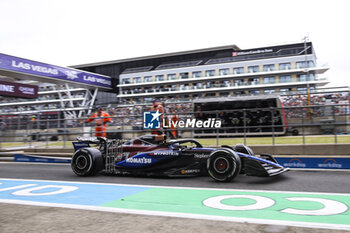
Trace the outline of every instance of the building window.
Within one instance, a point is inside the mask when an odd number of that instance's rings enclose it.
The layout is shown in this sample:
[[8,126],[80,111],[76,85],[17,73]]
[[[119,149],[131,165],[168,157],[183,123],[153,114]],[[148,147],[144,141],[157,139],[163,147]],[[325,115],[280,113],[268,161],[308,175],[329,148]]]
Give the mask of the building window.
[[238,80],[234,80],[234,86],[238,86],[243,85],[243,83],[244,81],[240,79],[236,79]]
[[206,97],[215,97],[216,95],[216,93],[208,93],[207,92]]
[[167,76],[169,81],[170,80],[176,80],[177,78],[176,79],[176,74],[169,74]]
[[291,76],[280,76],[280,83],[286,83],[291,82]]
[[305,87],[301,87],[297,88],[297,91],[307,91],[307,88]]
[[312,73],[310,73],[309,76],[309,81],[315,81],[315,75]]
[[214,82],[207,82],[206,84],[206,88],[210,88],[214,87]]
[[203,88],[203,84],[199,82],[199,83],[196,84],[196,88],[198,89],[202,89]]
[[306,68],[306,62],[296,62],[296,68],[299,69]]
[[264,94],[271,94],[277,92],[273,89],[265,89],[264,92]]
[[302,82],[311,81],[315,81],[315,75],[311,73],[307,75],[306,74],[298,75],[298,81]]
[[224,87],[230,87],[232,84],[232,82],[228,80],[225,80],[224,83]]
[[153,80],[152,81],[152,76],[145,76],[144,78],[144,82],[152,82]]
[[123,79],[122,85],[123,84],[130,84],[130,78],[127,78]]
[[298,69],[307,68],[306,63],[305,61],[301,62],[296,62],[296,68]]
[[164,75],[156,75],[155,78],[157,82],[162,81],[164,81]]
[[197,78],[202,77],[202,72],[200,71],[194,71],[196,72],[192,72],[192,76],[193,78]]
[[287,93],[291,91],[291,89],[289,88],[282,88],[281,87],[280,92]]
[[260,94],[260,91],[258,90],[251,90],[250,89],[249,94],[254,95]]
[[205,73],[206,77],[215,76],[215,70],[207,70]]
[[198,98],[202,97],[202,94],[193,94],[192,97],[194,98]]
[[146,93],[154,92],[154,89],[151,87],[145,87],[144,89]]
[[254,73],[259,72],[259,66],[248,66],[248,73]]
[[271,84],[275,83],[275,77],[271,76],[272,77],[264,77],[264,84]]
[[273,64],[268,64],[263,66],[263,70],[264,72],[273,71],[275,70],[275,65]]
[[180,86],[180,90],[189,90],[190,88],[188,84],[181,84]]
[[170,90],[173,91],[177,91],[178,89],[177,90],[177,85],[171,85],[171,86]]
[[256,85],[260,84],[260,78],[251,78],[253,79],[249,79],[248,83],[250,84],[248,85]]
[[227,68],[225,69],[220,69],[219,71],[219,75],[229,75],[229,69]]
[[179,79],[188,79],[189,75],[188,76],[188,72],[184,72],[186,73],[180,73],[179,77],[181,78]]
[[234,68],[234,74],[243,74],[244,72],[244,68],[242,67],[236,67],[238,68]]
[[230,95],[229,92],[223,92],[219,94],[220,96],[224,97],[228,97]]
[[141,93],[141,88],[135,88],[134,91],[134,93]]
[[225,83],[222,81],[218,82],[216,82],[214,86],[217,87],[226,87]]
[[141,83],[141,77],[136,77],[133,79],[134,83]]
[[314,61],[306,61],[308,62],[304,61],[299,61],[301,62],[296,62],[296,65],[297,69],[301,69],[306,68],[313,67],[315,66]]
[[279,69],[282,70],[290,70],[291,68],[291,64],[289,63],[280,63],[279,65]]
[[304,74],[300,75],[298,75],[298,81],[301,82],[305,82],[307,80],[307,76]]

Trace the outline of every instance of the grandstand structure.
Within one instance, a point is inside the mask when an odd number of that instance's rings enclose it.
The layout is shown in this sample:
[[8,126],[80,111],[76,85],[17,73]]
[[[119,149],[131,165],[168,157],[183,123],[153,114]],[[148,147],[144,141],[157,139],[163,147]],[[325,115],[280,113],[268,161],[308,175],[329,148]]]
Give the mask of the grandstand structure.
[[[323,86],[329,82],[323,75],[330,68],[318,65],[316,55],[312,42],[296,43],[248,49],[241,49],[235,45],[217,47],[126,59],[78,65],[67,68],[55,66],[2,54],[2,59],[12,61],[12,66],[0,68],[0,80],[27,83],[38,86],[38,96],[35,100],[15,97],[0,97],[0,117],[6,118],[18,115],[25,115],[29,120],[34,116],[38,119],[74,119],[90,115],[94,105],[113,105],[107,108],[112,115],[119,113],[129,115],[137,115],[149,109],[150,104],[154,99],[158,99],[177,112],[195,112],[193,101],[211,98],[235,98],[240,96],[279,95],[294,95],[298,93],[305,94],[307,89],[312,93],[323,92]],[[30,64],[46,72],[57,70],[59,76],[54,76],[48,73],[31,73],[27,70],[20,70],[21,63],[24,69],[26,64]],[[110,81],[108,86],[103,83],[92,82],[100,77]],[[131,125],[140,126],[142,122],[135,118]],[[91,75],[95,77],[87,81],[80,77],[88,77]],[[120,125],[119,119],[115,119],[116,123]],[[73,77],[82,74],[78,79]],[[25,74],[19,75],[19,71]]]
[[[165,106],[165,117],[169,117],[173,111],[181,120],[190,117],[205,120],[211,118],[221,119],[222,125],[221,129],[184,129],[178,134],[183,137],[202,137],[272,135],[284,135],[291,132],[303,132],[303,134],[318,134],[324,132],[318,128],[333,124],[334,132],[350,132],[347,125],[350,108],[350,87],[340,87],[330,88],[324,85],[329,83],[325,75],[329,67],[319,65],[312,42],[296,43],[248,49],[241,49],[235,45],[217,47],[95,63],[78,65],[70,67],[60,67],[4,54],[0,54],[0,131],[22,130],[23,135],[32,135],[51,128],[51,135],[56,135],[56,131],[70,129],[78,134],[92,132],[91,126],[84,121],[91,113],[96,105],[102,105],[112,118],[108,134],[121,134],[127,138],[135,134],[144,133],[142,113],[148,111],[155,98]],[[38,94],[26,98],[2,95],[1,85],[5,91],[6,82],[35,86]]]
[[114,103],[118,105],[139,104],[147,104],[156,98],[166,102],[187,102],[196,99],[215,97],[235,97],[245,95],[252,95],[306,93],[307,88],[313,92],[328,83],[323,74],[330,68],[323,66],[319,66],[312,42],[299,43],[248,49],[243,50],[235,45],[217,47],[134,58],[72,66],[78,71],[98,74],[111,77],[111,88],[106,90],[82,83],[78,85],[62,80],[58,83],[48,79],[39,79],[35,76],[23,77],[13,77],[14,73],[9,74],[5,72],[5,76],[0,76],[1,80],[9,79],[14,82],[28,82],[39,87],[38,98],[32,100],[17,98],[0,97],[0,114],[12,113],[17,114],[26,114],[57,111],[70,115],[74,118],[89,114],[93,104],[109,104]]
[[73,67],[87,71],[111,76],[113,91],[117,94],[117,98],[109,101],[126,104],[147,103],[156,98],[166,102],[191,100],[199,98],[218,97],[232,97],[244,95],[258,95],[299,92],[304,92],[308,89],[312,91],[327,84],[328,80],[323,74],[330,68],[318,65],[315,51],[312,42],[299,43],[248,49],[241,50],[238,46],[233,45],[150,56],[80,65]]
[[29,99],[13,97],[0,97],[0,114],[16,114],[16,115],[41,113],[64,112],[74,118],[81,117],[87,109],[92,109],[97,93],[96,91],[81,87],[74,87],[67,84],[58,85],[49,83],[31,82],[31,84],[37,85],[39,89],[37,99]]
[[88,114],[92,110],[98,96],[103,97],[107,92],[112,90],[110,77],[71,68],[58,66],[0,53],[0,117],[10,117],[18,115],[38,115],[45,116],[49,119],[56,118],[78,118]]

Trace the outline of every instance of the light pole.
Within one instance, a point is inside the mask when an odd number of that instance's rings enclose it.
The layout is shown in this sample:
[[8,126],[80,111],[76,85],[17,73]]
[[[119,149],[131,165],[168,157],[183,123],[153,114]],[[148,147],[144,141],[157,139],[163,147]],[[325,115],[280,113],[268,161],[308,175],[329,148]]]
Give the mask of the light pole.
[[[308,36],[306,36],[302,39],[304,39],[304,45],[305,61],[305,68],[304,72],[306,73],[307,91],[307,105],[310,106],[311,104],[310,90],[309,77],[309,69],[308,65],[307,50],[308,50],[307,46]],[[310,118],[311,116],[311,112],[309,108],[308,109],[308,114]]]

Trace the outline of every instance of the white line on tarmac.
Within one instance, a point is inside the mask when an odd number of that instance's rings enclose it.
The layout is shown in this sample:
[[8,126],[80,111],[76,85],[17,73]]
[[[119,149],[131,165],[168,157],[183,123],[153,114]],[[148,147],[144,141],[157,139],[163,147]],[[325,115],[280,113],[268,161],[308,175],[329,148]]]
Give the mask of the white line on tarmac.
[[40,182],[52,182],[61,183],[82,184],[103,185],[119,186],[134,187],[156,188],[176,189],[195,190],[204,190],[223,191],[244,192],[250,192],[271,193],[296,194],[304,194],[325,195],[347,196],[350,196],[350,193],[337,193],[315,192],[304,192],[288,191],[284,191],[262,190],[256,190],[242,189],[210,188],[200,188],[190,187],[172,186],[168,186],[146,185],[129,184],[117,183],[104,183],[88,182],[66,181],[47,180],[25,179],[5,178],[1,178],[0,176],[0,180],[19,181]]

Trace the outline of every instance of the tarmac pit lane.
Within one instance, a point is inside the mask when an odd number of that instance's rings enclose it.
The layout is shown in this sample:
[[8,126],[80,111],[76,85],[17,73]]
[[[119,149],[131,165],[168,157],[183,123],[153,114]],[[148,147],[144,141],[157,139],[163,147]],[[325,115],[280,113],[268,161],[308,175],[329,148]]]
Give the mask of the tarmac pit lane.
[[166,233],[170,233],[174,232],[178,233],[201,232],[205,233],[209,232],[222,233],[224,232],[255,233],[343,233],[347,231],[324,229],[318,229],[273,225],[254,224],[220,221],[190,219],[165,217],[125,214],[73,209],[48,207],[32,206],[0,203],[1,214],[0,217],[0,233],[14,232],[31,233],[56,233],[81,232],[119,232],[132,233],[136,232],[151,233],[159,232]]

